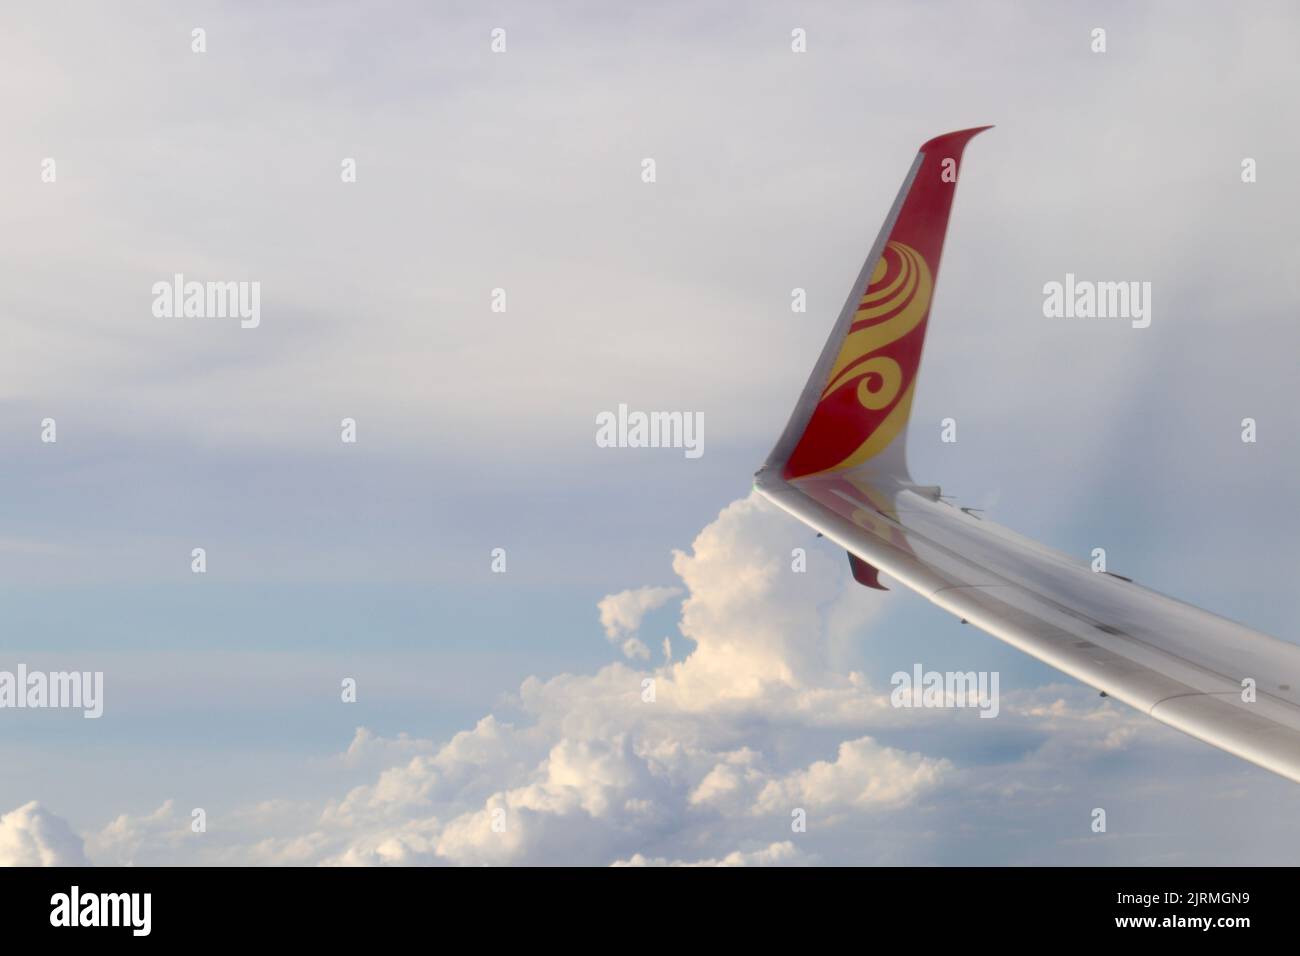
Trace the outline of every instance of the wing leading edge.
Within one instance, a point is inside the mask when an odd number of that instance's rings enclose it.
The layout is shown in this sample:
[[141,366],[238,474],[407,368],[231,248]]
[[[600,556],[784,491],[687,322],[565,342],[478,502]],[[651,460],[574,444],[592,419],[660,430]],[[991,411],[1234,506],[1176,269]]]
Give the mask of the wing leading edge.
[[[922,146],[782,436],[755,480],[755,489],[865,563],[893,577],[951,613],[1072,676],[1180,730],[1300,783],[1300,648],[1115,576],[1095,572],[1086,564],[941,501],[937,488],[914,484],[906,466],[903,441],[963,147],[981,128],[942,135]],[[1247,678],[1254,683],[1254,700],[1242,692]]]

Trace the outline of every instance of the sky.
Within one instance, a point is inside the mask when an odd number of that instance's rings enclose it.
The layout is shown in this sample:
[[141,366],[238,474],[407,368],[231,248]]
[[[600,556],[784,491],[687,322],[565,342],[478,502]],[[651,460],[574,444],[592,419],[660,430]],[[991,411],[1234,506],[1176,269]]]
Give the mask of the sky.
[[[842,553],[751,494],[751,477],[777,437],[920,143],[947,130],[995,123],[966,150],[907,441],[913,474],[1015,530],[1082,558],[1102,546],[1114,571],[1286,640],[1296,640],[1300,516],[1291,499],[1300,456],[1294,356],[1300,351],[1299,163],[1300,15],[1292,5],[1004,3],[705,3],[621,7],[592,3],[294,5],[50,3],[0,11],[1,172],[7,227],[0,235],[0,454],[0,669],[103,671],[104,716],[68,710],[0,710],[0,864],[1135,864],[1291,862],[1300,828],[1296,786],[1147,719],[952,618],[898,585],[879,593],[853,585]],[[914,666],[1000,673],[1001,713],[891,708],[890,674]],[[1042,287],[1067,276],[1152,283],[1152,324],[1044,317]],[[622,405],[703,415],[705,451],[597,447],[595,416]],[[192,280],[260,282],[260,321],[155,316],[153,285],[179,273]],[[942,419],[957,420],[958,442],[940,442]],[[1258,441],[1240,441],[1244,417],[1257,420]]]

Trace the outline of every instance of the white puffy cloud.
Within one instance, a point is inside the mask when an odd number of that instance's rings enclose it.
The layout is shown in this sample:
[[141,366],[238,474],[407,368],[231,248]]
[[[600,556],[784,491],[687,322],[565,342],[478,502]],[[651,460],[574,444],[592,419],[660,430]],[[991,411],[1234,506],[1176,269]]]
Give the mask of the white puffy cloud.
[[83,866],[88,864],[83,841],[65,820],[49,812],[35,800],[0,816],[0,866]]
[[[764,499],[753,494],[726,507],[717,519],[699,533],[690,552],[674,552],[673,567],[689,591],[683,604],[680,632],[697,646],[686,659],[672,666],[666,692],[685,710],[711,710],[733,704],[809,711],[815,698],[819,713],[836,703],[859,707],[879,705],[879,699],[867,695],[859,674],[841,676],[834,664],[834,626],[855,631],[866,621],[865,608],[845,587],[846,565],[820,551],[809,553],[806,572],[793,572],[790,557],[793,547],[807,544],[808,532]],[[841,698],[837,702],[827,699],[827,694]]]
[[605,596],[597,605],[601,623],[608,637],[615,639],[638,631],[646,614],[664,605],[683,591],[678,587],[646,586]]
[[597,605],[601,623],[610,642],[619,644],[625,656],[630,659],[649,660],[650,654],[647,645],[636,636],[647,613],[663,606],[683,592],[680,587],[646,586],[605,596]]
[[[836,783],[832,799],[849,807],[898,807],[940,785],[951,765],[918,753],[876,745],[859,732],[862,719],[891,716],[887,703],[858,673],[842,674],[831,665],[833,631],[849,629],[862,614],[846,614],[843,563],[815,553],[805,575],[790,570],[790,547],[806,542],[807,533],[757,496],[733,503],[699,535],[690,551],[675,554],[672,565],[685,586],[631,589],[602,599],[598,609],[609,636],[630,640],[648,612],[685,594],[680,631],[694,646],[683,660],[651,668],[613,662],[591,674],[526,679],[509,705],[519,717],[489,715],[441,745],[404,735],[389,740],[360,727],[340,761],[345,767],[375,767],[374,777],[324,805],[305,827],[280,817],[275,836],[249,840],[241,852],[258,861],[342,864],[494,864],[551,862],[684,861],[722,865],[805,862],[812,857],[791,842],[789,799],[822,806],[808,795],[823,774]],[[96,848],[120,855],[146,827],[123,817],[96,840]],[[227,846],[209,858],[238,859]],[[838,735],[851,742],[836,758]],[[262,827],[247,818],[250,835]]]
[[[727,506],[672,563],[684,587],[627,590],[600,602],[607,630],[625,638],[649,609],[684,594],[679,630],[692,646],[685,658],[650,667],[615,661],[591,673],[527,678],[501,709],[442,743],[402,734],[389,739],[361,727],[333,767],[365,775],[363,783],[317,803],[269,800],[222,817],[219,838],[186,839],[185,823],[168,802],[143,818],[119,817],[88,841],[95,861],[130,862],[190,858],[205,862],[358,865],[566,863],[636,865],[778,865],[820,862],[895,862],[940,858],[946,842],[936,838],[932,819],[954,803],[977,804],[968,813],[1000,812],[1012,797],[1038,802],[1058,791],[1060,766],[1080,767],[1131,746],[1142,718],[1072,687],[1003,692],[998,721],[983,721],[971,710],[901,710],[889,706],[889,691],[839,663],[845,640],[857,639],[881,602],[853,587],[838,551],[809,548],[807,573],[791,570],[791,548],[808,544],[806,531],[762,499],[754,495]],[[994,722],[1015,742],[1016,790],[1007,790],[1004,767],[963,765],[954,755],[987,743]],[[906,745],[888,737],[905,732]]]
[[859,808],[891,806],[903,804],[936,785],[953,769],[948,760],[922,758],[880,745],[868,736],[856,740],[842,742],[835,761],[819,761],[765,785],[754,807],[755,812],[798,806],[814,808]]
[[403,732],[393,739],[387,739],[377,735],[366,727],[358,727],[353,739],[340,759],[351,767],[378,761],[392,763],[398,758],[414,753],[432,751],[431,742],[414,738]]
[[669,861],[664,858],[649,859],[638,853],[629,859],[617,861],[611,865],[622,867],[647,866],[671,866],[675,867],[716,866],[734,867],[747,866],[785,866],[806,864],[815,860],[797,848],[792,842],[787,840],[750,852],[735,851],[720,859],[708,859],[690,862],[677,860]]
[[[159,852],[176,850],[180,841],[190,832],[188,819],[183,820],[175,810],[174,801],[168,799],[151,812],[142,816],[120,815],[87,840],[87,848],[91,858],[101,865],[135,865],[156,862]],[[147,858],[139,858],[143,852]]]

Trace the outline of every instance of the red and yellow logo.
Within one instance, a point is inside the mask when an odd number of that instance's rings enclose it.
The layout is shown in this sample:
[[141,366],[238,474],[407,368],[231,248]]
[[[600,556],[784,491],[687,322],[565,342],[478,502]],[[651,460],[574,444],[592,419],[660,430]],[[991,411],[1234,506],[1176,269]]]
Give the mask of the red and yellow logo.
[[932,272],[924,257],[912,246],[896,241],[889,241],[873,273],[807,428],[786,467],[787,479],[844,470],[865,462],[887,447],[905,426],[909,415],[934,283]]

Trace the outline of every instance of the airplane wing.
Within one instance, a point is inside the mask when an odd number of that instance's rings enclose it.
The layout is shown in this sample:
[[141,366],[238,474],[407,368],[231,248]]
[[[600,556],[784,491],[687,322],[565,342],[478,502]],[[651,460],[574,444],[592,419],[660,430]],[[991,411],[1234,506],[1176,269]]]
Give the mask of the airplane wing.
[[1103,571],[943,502],[938,487],[913,483],[904,458],[906,431],[943,243],[964,147],[983,127],[942,135],[922,145],[783,434],[754,481],[759,492],[848,551],[856,580],[877,588],[880,570],[967,622],[1160,721],[1300,783],[1300,648]]

